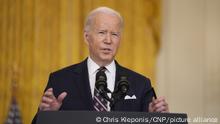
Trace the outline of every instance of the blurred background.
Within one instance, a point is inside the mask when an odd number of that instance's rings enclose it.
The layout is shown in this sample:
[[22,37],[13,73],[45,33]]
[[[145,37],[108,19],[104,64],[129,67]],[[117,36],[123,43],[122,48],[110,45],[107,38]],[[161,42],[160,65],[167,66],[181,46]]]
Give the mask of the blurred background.
[[159,96],[166,96],[171,112],[187,113],[189,117],[214,117],[220,119],[220,25],[220,0],[120,0],[36,0],[0,0],[0,123],[10,124],[14,119],[24,124],[29,124],[36,112],[50,73],[66,66],[80,62],[88,56],[87,46],[84,42],[83,35],[83,24],[88,12],[97,7],[102,6],[106,6],[114,9],[121,13],[124,19],[125,25],[123,39],[116,58],[119,63],[144,75],[150,78]]

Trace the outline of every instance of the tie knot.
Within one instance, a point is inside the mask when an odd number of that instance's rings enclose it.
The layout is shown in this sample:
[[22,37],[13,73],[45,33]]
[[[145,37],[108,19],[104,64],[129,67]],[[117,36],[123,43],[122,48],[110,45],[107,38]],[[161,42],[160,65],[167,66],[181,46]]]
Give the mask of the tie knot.
[[107,76],[106,76],[105,72],[107,69],[103,66],[99,68],[97,73],[96,74],[96,82],[97,80],[106,81],[107,80]]
[[105,72],[107,70],[106,67],[103,66],[99,68],[98,71],[103,72]]

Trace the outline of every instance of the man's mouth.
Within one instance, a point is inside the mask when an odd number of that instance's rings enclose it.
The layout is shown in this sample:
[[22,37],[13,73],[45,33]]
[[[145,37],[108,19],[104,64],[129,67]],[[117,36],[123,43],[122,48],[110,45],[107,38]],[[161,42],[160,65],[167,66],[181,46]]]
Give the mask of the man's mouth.
[[110,53],[112,50],[109,48],[105,48],[101,49],[104,53]]

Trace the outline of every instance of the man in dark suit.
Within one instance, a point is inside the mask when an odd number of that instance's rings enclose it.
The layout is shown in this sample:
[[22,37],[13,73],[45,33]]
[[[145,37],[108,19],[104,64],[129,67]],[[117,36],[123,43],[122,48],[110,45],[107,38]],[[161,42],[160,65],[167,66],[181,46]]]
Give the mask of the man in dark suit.
[[[50,75],[49,80],[40,104],[39,109],[40,111],[51,110],[86,110],[93,111],[98,110],[94,105],[94,98],[95,80],[96,74],[99,70],[100,67],[105,67],[105,72],[107,79],[107,83],[108,89],[112,92],[114,91],[120,76],[126,76],[130,86],[129,90],[124,98],[120,101],[115,104],[114,109],[111,109],[108,102],[106,109],[108,111],[112,110],[117,111],[135,111],[158,112],[168,112],[168,105],[163,97],[160,97],[156,99],[153,98],[153,94],[150,89],[151,89],[151,84],[149,79],[135,72],[125,68],[119,65],[114,59],[121,40],[121,34],[123,26],[123,20],[119,13],[109,8],[105,7],[100,7],[90,12],[86,20],[85,24],[84,33],[84,37],[89,49],[89,57],[82,62],[65,68],[55,72]],[[108,94],[110,98],[112,94]]]

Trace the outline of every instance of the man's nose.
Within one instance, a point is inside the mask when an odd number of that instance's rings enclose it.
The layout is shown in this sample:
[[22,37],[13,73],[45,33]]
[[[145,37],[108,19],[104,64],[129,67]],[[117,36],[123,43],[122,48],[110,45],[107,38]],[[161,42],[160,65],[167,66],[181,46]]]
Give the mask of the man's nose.
[[107,33],[106,38],[105,37],[104,43],[109,44],[113,43],[112,42],[111,34],[109,33]]

